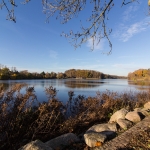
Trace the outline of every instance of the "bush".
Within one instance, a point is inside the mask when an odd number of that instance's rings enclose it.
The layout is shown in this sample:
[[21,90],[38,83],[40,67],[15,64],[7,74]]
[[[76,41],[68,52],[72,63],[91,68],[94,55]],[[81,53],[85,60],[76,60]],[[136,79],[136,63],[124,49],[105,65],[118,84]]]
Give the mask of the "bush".
[[[136,107],[141,107],[145,102],[149,100],[150,96],[150,91],[146,92],[134,93],[133,92],[120,94],[116,92],[112,92],[108,91],[101,93],[99,91],[95,97],[90,97],[86,98],[82,95],[78,95],[75,99],[73,90],[68,93],[69,97],[67,102],[65,104],[60,101],[56,98],[57,90],[52,87],[46,88],[45,91],[48,97],[48,101],[46,102],[39,103],[37,99],[35,94],[34,87],[28,87],[24,84],[17,84],[14,86],[12,86],[10,90],[4,92],[4,88],[0,86],[0,145],[0,149],[8,150],[17,149],[32,140],[39,139],[45,142],[46,141],[51,139],[64,133],[73,132],[77,134],[85,132],[90,126],[96,123],[100,123],[108,121],[112,113],[124,107],[128,109],[128,110],[132,110]],[[19,93],[22,87],[26,87],[26,92],[23,94]]]

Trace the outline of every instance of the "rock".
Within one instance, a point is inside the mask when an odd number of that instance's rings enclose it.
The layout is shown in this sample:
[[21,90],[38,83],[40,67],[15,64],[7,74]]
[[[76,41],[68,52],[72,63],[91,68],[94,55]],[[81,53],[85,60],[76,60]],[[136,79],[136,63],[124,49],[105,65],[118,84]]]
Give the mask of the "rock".
[[102,145],[99,143],[103,143],[106,139],[109,140],[115,137],[116,135],[115,131],[117,131],[117,128],[116,123],[107,123],[105,124],[99,124],[95,125],[88,129],[84,135],[84,139],[86,143],[89,147],[94,147],[98,145]]
[[120,118],[125,119],[125,115],[129,112],[125,109],[123,107],[122,109],[115,112],[111,117],[109,121],[110,123],[114,122],[118,122],[116,121]]
[[150,102],[148,102],[144,104],[144,108],[148,109],[146,110],[150,109]]
[[67,146],[70,145],[70,144],[75,142],[79,142],[79,140],[77,136],[75,134],[71,133],[66,133],[68,134],[65,134],[50,140],[46,142],[46,144],[54,149],[58,149],[56,148],[61,149],[65,147],[63,146]]
[[132,112],[128,112],[125,117],[126,119],[134,123],[136,123],[142,120],[144,116],[143,117],[142,113],[134,111]]
[[150,112],[150,109],[144,108],[142,108],[141,111],[145,111]]
[[33,141],[18,149],[19,150],[54,150],[46,144],[40,141],[41,140],[36,140],[34,141]]
[[97,145],[97,143],[103,143],[106,139],[107,138],[106,135],[99,133],[93,132],[91,133],[85,133],[84,135],[85,143],[90,147],[96,147]]
[[131,121],[119,118],[117,121],[117,122],[121,128],[123,128],[125,130],[132,126],[132,122]]
[[91,127],[86,131],[86,133],[95,132],[109,131],[115,131],[113,132],[117,131],[117,128],[116,123],[107,123],[103,124],[98,124]]
[[134,111],[139,112],[143,109],[141,108],[135,108]]
[[150,115],[150,111],[146,108],[135,108],[134,111],[142,113],[145,117]]
[[109,140],[110,140],[116,137],[117,133],[113,131],[104,131],[100,132],[101,134],[106,135],[108,141]]
[[146,117],[150,115],[150,113],[148,111],[144,110],[142,110],[141,113]]

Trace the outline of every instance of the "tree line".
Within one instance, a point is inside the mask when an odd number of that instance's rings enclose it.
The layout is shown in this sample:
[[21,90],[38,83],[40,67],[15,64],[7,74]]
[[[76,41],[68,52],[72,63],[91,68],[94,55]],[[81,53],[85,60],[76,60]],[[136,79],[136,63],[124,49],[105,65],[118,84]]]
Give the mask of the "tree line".
[[9,68],[6,66],[0,64],[0,79],[2,80],[6,80],[10,79],[14,80],[19,79],[57,79],[74,78],[85,79],[89,78],[104,79],[109,78],[113,79],[120,78],[124,78],[124,77],[113,75],[105,74],[101,72],[92,70],[74,69],[70,69],[65,71],[64,73],[62,72],[54,73],[56,72],[44,72],[44,71],[40,73],[36,72],[30,72],[27,70],[19,71],[14,67]]
[[150,80],[150,68],[148,69],[141,69],[135,70],[135,71],[131,73],[131,71],[128,75],[128,79],[131,80]]

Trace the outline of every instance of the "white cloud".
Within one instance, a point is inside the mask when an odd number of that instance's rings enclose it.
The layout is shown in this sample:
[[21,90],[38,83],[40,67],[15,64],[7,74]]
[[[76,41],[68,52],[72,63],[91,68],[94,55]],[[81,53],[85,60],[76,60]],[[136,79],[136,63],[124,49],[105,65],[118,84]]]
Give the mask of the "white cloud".
[[[150,26],[148,25],[150,21],[150,17],[145,17],[147,18],[141,19],[139,21],[140,16],[138,16],[139,14],[139,9],[144,9],[142,5],[140,5],[144,2],[141,0],[139,0],[138,3],[133,3],[133,5],[127,5],[127,7],[123,13],[122,16],[122,23],[120,23],[120,26],[119,24],[114,32],[113,36],[124,42],[126,42],[134,36],[142,32],[148,30]],[[137,20],[138,18],[138,22]]]
[[135,17],[134,12],[136,12],[137,11],[139,7],[135,5],[136,6],[129,6],[123,13],[123,21],[125,22],[130,20],[134,18]]
[[52,58],[56,59],[58,55],[59,54],[55,51],[51,50],[49,52],[49,56]]
[[[105,41],[104,39],[101,39],[100,42],[98,38],[95,38],[94,41],[94,50],[103,50],[104,49],[104,45]],[[87,47],[90,47],[88,48],[93,49],[93,40],[94,39],[90,38],[87,43]]]
[[126,28],[124,32],[123,32],[121,36],[121,40],[124,42],[128,41],[131,37],[138,33],[139,33],[143,31],[147,29],[146,28],[143,24],[142,22],[138,22],[140,23],[135,23]]
[[126,42],[132,37],[137,34],[141,32],[145,31],[150,27],[148,26],[150,19],[150,17],[146,18],[143,20],[139,22],[134,23],[130,25],[121,24],[118,30],[118,31],[115,32],[113,36],[120,39],[121,41]]

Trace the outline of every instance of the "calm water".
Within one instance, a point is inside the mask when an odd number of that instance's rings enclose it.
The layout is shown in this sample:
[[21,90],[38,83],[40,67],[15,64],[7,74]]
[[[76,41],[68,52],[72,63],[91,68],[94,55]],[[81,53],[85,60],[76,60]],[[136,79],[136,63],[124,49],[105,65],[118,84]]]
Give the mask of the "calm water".
[[44,91],[46,87],[52,86],[56,88],[58,90],[57,99],[58,97],[61,101],[65,101],[68,100],[68,91],[74,91],[75,95],[76,96],[80,94],[81,95],[85,95],[86,97],[91,96],[96,96],[96,92],[98,91],[103,92],[107,90],[109,90],[115,92],[121,92],[138,91],[147,90],[150,88],[150,84],[140,83],[139,85],[135,83],[131,82],[130,82],[126,79],[111,79],[91,80],[87,80],[81,79],[83,80],[77,79],[49,79],[47,80],[7,80],[9,81],[0,80],[0,85],[2,84],[4,85],[6,90],[12,85],[16,83],[25,83],[29,85],[27,86],[34,86],[35,90],[35,92],[39,101],[46,101],[47,99],[47,98]]

